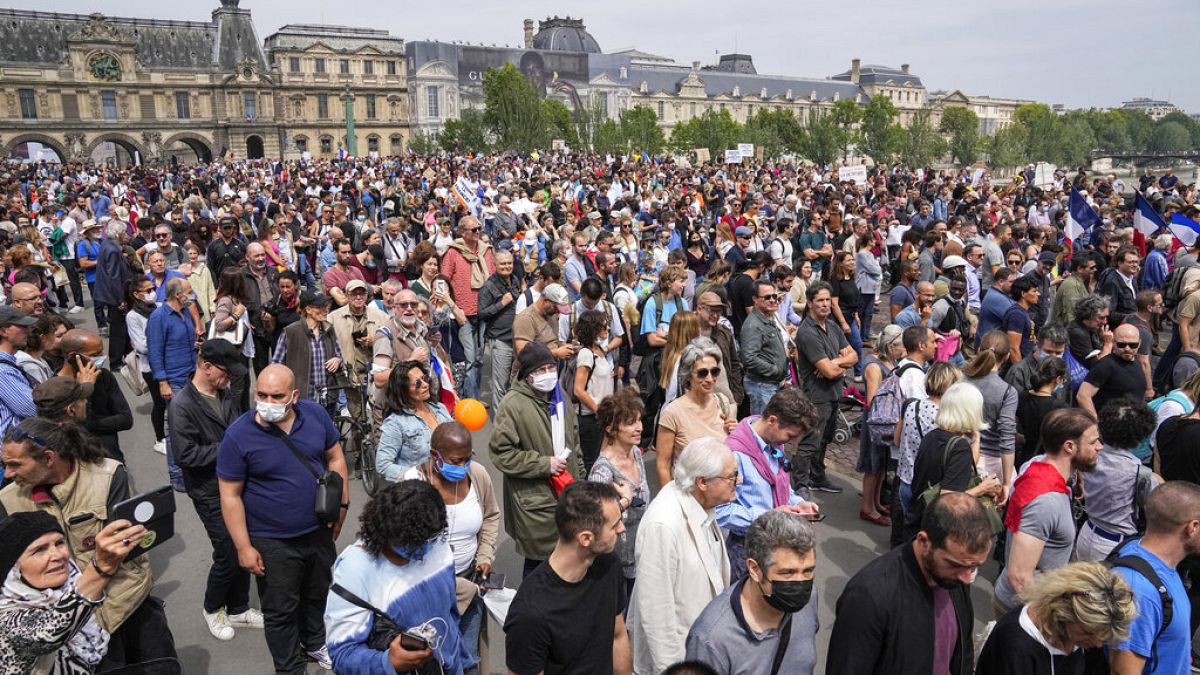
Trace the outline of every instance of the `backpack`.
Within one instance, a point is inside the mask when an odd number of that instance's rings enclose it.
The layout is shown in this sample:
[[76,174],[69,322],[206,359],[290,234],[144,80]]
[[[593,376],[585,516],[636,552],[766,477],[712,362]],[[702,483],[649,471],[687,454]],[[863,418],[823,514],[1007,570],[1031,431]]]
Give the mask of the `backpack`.
[[[642,332],[640,328],[642,323],[645,306],[650,298],[655,296],[653,294],[639,301],[637,312],[639,319],[637,326],[637,335],[633,344],[633,354],[644,357],[653,349],[649,346],[647,339],[647,334]],[[662,304],[656,300],[655,307],[655,327],[661,322],[663,310]],[[674,300],[677,312],[685,311],[681,298],[677,296]]]
[[885,378],[876,391],[866,412],[866,426],[872,443],[878,445],[886,444],[891,445],[895,432],[896,426],[899,422],[907,401],[901,386],[901,376],[911,368],[921,368],[917,363],[910,362],[896,368]]
[[[566,361],[560,366],[559,383],[562,392],[564,400],[574,402],[578,413],[580,410],[580,404],[574,393],[578,354]],[[588,372],[584,387],[587,388],[590,384],[595,368],[593,366]]]
[[1200,368],[1200,354],[1192,351],[1182,351],[1177,357],[1175,364],[1172,364],[1172,367],[1167,379],[1168,381],[1168,387],[1171,389],[1175,389],[1181,386],[1183,382],[1174,382],[1174,371],[1179,359],[1188,359],[1194,362],[1197,367]]
[[[1122,567],[1133,571],[1145,578],[1157,590],[1162,608],[1162,622],[1154,637],[1151,655],[1145,666],[1144,672],[1154,672],[1158,664],[1157,655],[1158,644],[1162,635],[1173,620],[1173,600],[1167,587],[1146,559],[1133,555],[1119,555],[1126,542],[1122,541],[1102,563],[1109,568]],[[1085,649],[1086,672],[1108,672],[1109,666],[1105,647]]]
[[1183,299],[1183,281],[1186,271],[1198,265],[1195,263],[1177,265],[1169,274],[1163,286],[1163,300],[1165,311],[1172,314]]

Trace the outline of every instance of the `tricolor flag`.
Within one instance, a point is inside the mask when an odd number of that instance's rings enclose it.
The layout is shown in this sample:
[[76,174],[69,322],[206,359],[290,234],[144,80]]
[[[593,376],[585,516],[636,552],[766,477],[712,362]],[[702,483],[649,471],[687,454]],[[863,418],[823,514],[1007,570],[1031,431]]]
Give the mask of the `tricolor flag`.
[[436,353],[430,353],[430,364],[432,372],[438,380],[439,384],[439,397],[440,401],[449,411],[453,411],[457,401],[455,386],[452,375],[449,368],[444,364],[440,360]]
[[1178,213],[1172,215],[1172,220],[1168,227],[1172,234],[1184,244],[1189,247],[1194,246],[1200,233],[1200,223],[1192,220]]
[[345,148],[339,146],[338,154],[338,158],[343,161],[349,159],[349,154]]
[[1070,192],[1067,224],[1065,230],[1066,238],[1072,242],[1076,241],[1093,226],[1100,224],[1100,218],[1088,204],[1082,195],[1076,188],[1072,187]]
[[1136,192],[1135,207],[1133,217],[1135,228],[1149,240],[1166,225],[1153,207],[1140,192]]

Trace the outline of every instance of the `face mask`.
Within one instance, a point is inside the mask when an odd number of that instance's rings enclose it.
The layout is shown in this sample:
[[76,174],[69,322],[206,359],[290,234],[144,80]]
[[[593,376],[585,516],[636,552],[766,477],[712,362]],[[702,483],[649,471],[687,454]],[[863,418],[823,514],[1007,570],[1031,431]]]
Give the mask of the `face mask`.
[[557,383],[557,374],[553,372],[537,374],[531,379],[530,384],[536,390],[545,393],[552,391],[555,387]]
[[786,581],[782,580],[769,580],[773,592],[769,595],[764,594],[765,599],[769,605],[778,610],[787,613],[793,613],[802,610],[809,602],[813,587],[813,580]]
[[440,475],[447,481],[456,483],[466,478],[471,462],[469,459],[466,464],[462,466],[447,463],[443,462],[439,468]]
[[364,266],[368,269],[375,269],[377,266],[375,262],[373,261],[367,261]]
[[426,542],[419,547],[411,549],[401,546],[393,547],[393,551],[399,556],[409,561],[421,561],[424,557],[431,549],[433,544],[432,540]]
[[287,416],[288,408],[288,404],[260,401],[256,403],[256,411],[261,418],[269,423],[275,423],[281,421]]
[[147,291],[143,296],[144,302],[149,303],[155,303],[157,298],[157,294],[153,291]]
[[98,369],[103,368],[107,360],[107,356],[98,356],[94,357],[89,357],[94,367]]
[[610,338],[603,338],[598,341],[598,345],[602,349],[607,351],[609,345],[611,341]]

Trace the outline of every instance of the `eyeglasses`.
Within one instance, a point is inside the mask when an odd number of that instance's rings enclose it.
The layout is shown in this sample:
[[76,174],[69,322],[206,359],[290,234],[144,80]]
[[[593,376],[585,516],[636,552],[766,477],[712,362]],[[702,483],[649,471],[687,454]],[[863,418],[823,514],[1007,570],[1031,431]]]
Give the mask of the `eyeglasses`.
[[1140,346],[1140,342],[1115,342],[1115,346],[1119,348],[1128,349],[1135,349]]
[[714,378],[720,377],[721,371],[721,367],[713,367],[711,368],[701,368],[696,370],[695,374],[698,379],[705,379],[711,375]]
[[766,295],[755,296],[759,299],[763,300],[767,302],[775,302],[779,300],[779,294],[770,294]]
[[738,481],[740,476],[739,471],[735,470],[729,475],[725,476],[720,475],[712,477],[713,480],[719,479],[723,480],[727,480],[736,485]]
[[422,386],[428,386],[430,383],[430,378],[423,376],[419,376],[410,381],[410,386],[414,388],[419,388]]
[[168,233],[156,233],[158,234],[154,234],[155,238],[166,238],[170,236],[170,234]]
[[421,304],[415,301],[405,301],[401,302],[393,302],[394,306],[401,309],[412,309],[417,307]]

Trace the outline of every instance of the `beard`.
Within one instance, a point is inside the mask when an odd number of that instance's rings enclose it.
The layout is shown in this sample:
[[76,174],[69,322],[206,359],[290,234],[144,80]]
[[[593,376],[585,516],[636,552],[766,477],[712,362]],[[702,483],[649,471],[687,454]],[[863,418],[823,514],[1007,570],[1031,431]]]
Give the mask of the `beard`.
[[1097,454],[1086,460],[1081,457],[1077,456],[1072,460],[1072,468],[1078,471],[1086,473],[1092,472],[1096,468],[1098,461],[1098,452]]
[[937,586],[946,590],[955,590],[963,586],[962,582],[956,579],[938,576],[934,571],[936,563],[931,548],[930,552],[922,556],[923,567],[927,570],[930,577]]

